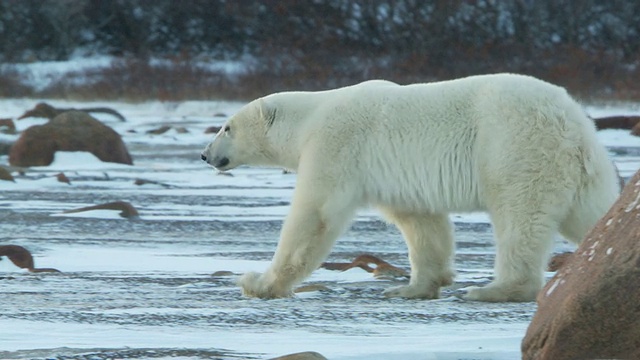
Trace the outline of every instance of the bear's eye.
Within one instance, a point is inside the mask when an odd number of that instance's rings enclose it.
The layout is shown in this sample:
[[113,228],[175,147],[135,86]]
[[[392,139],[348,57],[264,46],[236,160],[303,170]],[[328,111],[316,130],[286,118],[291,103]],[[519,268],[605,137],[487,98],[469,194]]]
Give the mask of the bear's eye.
[[229,132],[230,130],[230,126],[228,125],[227,124],[224,128],[224,132]]

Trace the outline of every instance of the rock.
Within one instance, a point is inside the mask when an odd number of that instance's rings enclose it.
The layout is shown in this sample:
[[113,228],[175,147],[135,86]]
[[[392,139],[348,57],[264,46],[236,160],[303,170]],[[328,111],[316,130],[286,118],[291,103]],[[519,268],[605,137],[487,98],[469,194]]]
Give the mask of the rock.
[[631,134],[635,136],[640,136],[640,122],[633,126],[633,128],[631,130]]
[[16,132],[16,128],[14,123],[12,119],[0,119],[0,133],[11,134],[15,134]]
[[[326,262],[321,265],[321,267],[329,270],[334,270],[345,271],[354,267],[358,267],[372,274],[377,278],[398,277],[409,277],[409,274],[403,269],[396,267],[377,257],[369,254],[363,254],[358,256],[350,263],[332,263]],[[376,267],[371,267],[372,263]]]
[[327,358],[320,354],[319,353],[310,351],[311,352],[303,352],[286,355],[270,359],[271,360],[328,360]]
[[146,131],[147,134],[159,135],[164,133],[170,130],[171,128],[171,126],[165,125],[158,128]]
[[189,133],[189,130],[185,127],[176,127],[175,129],[176,133],[181,134],[185,134]]
[[223,277],[232,276],[236,274],[230,271],[226,271],[222,270],[221,271],[217,271],[212,274],[211,276],[214,277]]
[[522,358],[527,360],[566,359],[640,359],[640,240],[640,170],[628,183],[619,198],[609,211],[586,236],[585,240],[537,296],[538,307],[522,343]]
[[14,166],[46,166],[52,163],[56,151],[89,151],[102,161],[126,164],[132,164],[131,157],[119,134],[109,127],[103,124],[86,113],[77,111],[69,111],[61,114],[43,125],[35,125],[25,130],[10,150],[9,163]]
[[37,117],[50,119],[50,120],[65,112],[72,111],[81,111],[87,113],[103,113],[111,115],[116,117],[121,121],[126,121],[125,117],[115,110],[107,107],[85,108],[78,109],[72,108],[56,108],[46,103],[42,102],[37,104],[33,109],[29,110],[19,117],[18,120],[30,117]]
[[219,126],[209,126],[211,127],[207,127],[204,132],[205,134],[214,133],[218,133],[220,131],[221,127]]
[[5,168],[1,166],[0,167],[0,180],[16,182],[13,176],[11,175],[10,171]]
[[299,287],[294,290],[295,293],[301,293],[319,291],[330,291],[330,290],[327,286],[319,284],[311,284],[309,285],[304,285]]
[[612,116],[608,117],[597,118],[593,119],[598,130],[609,129],[631,129],[640,122],[640,116]]
[[28,269],[30,272],[34,272],[38,273],[43,272],[60,272],[59,270],[51,268],[34,268],[34,261],[31,253],[25,248],[21,246],[15,245],[0,245],[0,256],[7,256],[13,264],[20,268]]
[[169,188],[172,186],[170,185],[155,181],[146,179],[142,179],[138,178],[134,181],[134,184],[139,186],[146,185],[148,184],[161,186],[165,188]]
[[554,254],[548,263],[547,271],[551,272],[556,271],[562,267],[570,258],[573,254],[572,252],[563,252],[565,253]]
[[62,213],[74,213],[95,210],[120,210],[120,216],[126,218],[130,218],[135,219],[139,217],[139,213],[133,205],[128,202],[122,201],[117,201],[113,202],[107,203],[91,206],[68,210],[67,210]]
[[60,182],[66,183],[70,185],[71,183],[67,176],[63,173],[61,172],[56,175],[57,180]]

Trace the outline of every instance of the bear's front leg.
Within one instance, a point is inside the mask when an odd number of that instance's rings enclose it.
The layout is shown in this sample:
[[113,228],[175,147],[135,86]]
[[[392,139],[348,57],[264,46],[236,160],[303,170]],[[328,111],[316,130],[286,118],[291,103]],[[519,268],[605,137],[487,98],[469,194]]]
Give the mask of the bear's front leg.
[[454,273],[452,269],[454,250],[453,228],[447,214],[416,214],[383,209],[383,212],[389,220],[395,223],[401,231],[408,247],[411,266],[411,277],[408,285],[390,288],[383,293],[387,297],[395,297],[429,299],[439,298],[441,287],[453,284]]
[[334,187],[327,187],[327,193],[323,193],[317,186],[313,192],[305,192],[305,187],[299,174],[298,182],[290,211],[283,226],[279,243],[269,269],[263,274],[251,272],[242,276],[238,282],[246,296],[262,298],[274,298],[289,297],[293,295],[293,288],[317,269],[328,255],[336,239],[350,222],[356,207],[354,202],[347,200],[353,198],[348,192],[343,194]]

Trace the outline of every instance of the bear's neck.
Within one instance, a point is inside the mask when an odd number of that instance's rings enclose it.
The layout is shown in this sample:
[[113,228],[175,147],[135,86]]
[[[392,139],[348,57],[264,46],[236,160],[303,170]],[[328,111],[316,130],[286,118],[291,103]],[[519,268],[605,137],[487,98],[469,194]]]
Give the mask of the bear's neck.
[[307,134],[302,124],[292,124],[292,119],[280,118],[276,120],[268,131],[267,136],[266,157],[270,164],[264,164],[279,167],[295,171],[298,170],[300,158],[304,145],[307,141]]

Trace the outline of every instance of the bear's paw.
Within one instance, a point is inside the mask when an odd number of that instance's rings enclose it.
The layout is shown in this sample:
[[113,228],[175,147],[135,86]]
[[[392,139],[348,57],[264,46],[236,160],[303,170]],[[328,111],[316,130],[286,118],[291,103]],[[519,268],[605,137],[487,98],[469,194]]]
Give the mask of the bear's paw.
[[539,289],[537,286],[518,285],[511,285],[493,284],[493,283],[483,287],[478,287],[474,286],[466,288],[467,292],[463,297],[465,300],[489,302],[526,302],[535,301],[536,296]]
[[412,285],[404,285],[390,288],[384,291],[384,296],[389,298],[393,297],[397,297],[415,299],[435,299],[439,298],[440,292],[439,286],[429,287],[420,287]]
[[245,274],[238,279],[238,284],[242,289],[243,295],[250,297],[253,297],[265,299],[269,299],[291,297],[293,296],[293,291],[291,288],[279,287],[269,283],[266,279],[264,275],[256,272],[250,272]]

